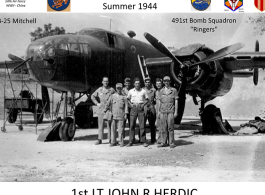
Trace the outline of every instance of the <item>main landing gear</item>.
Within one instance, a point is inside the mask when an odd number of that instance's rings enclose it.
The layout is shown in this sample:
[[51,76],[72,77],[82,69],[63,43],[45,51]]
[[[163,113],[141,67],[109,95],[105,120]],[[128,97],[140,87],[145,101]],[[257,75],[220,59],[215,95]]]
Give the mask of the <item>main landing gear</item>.
[[221,110],[214,105],[211,104],[207,105],[204,109],[205,104],[204,101],[201,101],[201,106],[199,114],[200,114],[202,123],[202,129],[204,134],[229,134],[235,131],[233,129],[231,126],[226,119],[224,123],[223,121],[221,111]]

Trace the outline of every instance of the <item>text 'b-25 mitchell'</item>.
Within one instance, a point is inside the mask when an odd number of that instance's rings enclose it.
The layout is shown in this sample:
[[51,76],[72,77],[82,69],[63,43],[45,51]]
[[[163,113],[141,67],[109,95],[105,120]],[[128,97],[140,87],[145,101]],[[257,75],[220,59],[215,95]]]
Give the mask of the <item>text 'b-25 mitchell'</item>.
[[[184,112],[186,93],[192,96],[195,104],[198,104],[197,98],[201,98],[201,113],[204,109],[205,103],[219,96],[222,96],[229,92],[232,87],[234,76],[241,77],[248,77],[253,75],[253,79],[255,86],[258,82],[258,68],[265,68],[265,53],[259,51],[259,43],[256,42],[255,52],[235,52],[244,47],[244,43],[239,43],[225,47],[215,52],[211,49],[202,44],[194,44],[180,49],[168,48],[166,47],[154,37],[148,33],[143,34],[150,44],[148,44],[134,39],[135,34],[132,30],[128,32],[129,37],[121,34],[99,29],[88,28],[79,31],[77,35],[60,35],[52,36],[36,40],[29,45],[26,51],[25,59],[17,59],[0,63],[1,69],[6,67],[16,69],[26,64],[28,70],[31,78],[39,83],[42,87],[44,97],[47,97],[47,87],[63,92],[70,92],[73,100],[71,106],[74,111],[72,116],[65,116],[60,129],[60,138],[65,141],[71,140],[74,136],[75,132],[75,124],[81,127],[86,127],[90,120],[92,103],[89,109],[82,109],[82,105],[75,106],[75,93],[89,96],[101,83],[102,77],[108,76],[111,86],[127,77],[133,78],[142,75],[142,79],[148,76],[153,80],[169,74],[179,91],[178,116],[175,122],[180,123]],[[244,69],[253,69],[253,71],[237,71]],[[46,112],[49,112],[49,106],[46,106]],[[46,102],[49,102],[49,98],[45,98]]]

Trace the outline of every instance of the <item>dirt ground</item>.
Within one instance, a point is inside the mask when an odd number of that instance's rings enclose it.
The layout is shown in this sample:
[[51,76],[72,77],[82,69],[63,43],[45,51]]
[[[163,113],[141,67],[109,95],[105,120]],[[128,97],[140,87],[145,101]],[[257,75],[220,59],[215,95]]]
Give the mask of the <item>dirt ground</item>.
[[[16,125],[6,127],[7,133],[0,133],[0,181],[29,181],[122,181],[126,182],[131,181],[158,181],[156,182],[169,181],[193,182],[202,181],[265,181],[265,136],[261,134],[250,136],[216,136],[194,135],[193,131],[200,129],[198,121],[184,121],[181,127],[182,130],[175,130],[175,144],[178,146],[172,149],[168,148],[159,148],[155,145],[151,145],[146,148],[141,145],[135,145],[132,147],[123,147],[116,146],[110,148],[106,140],[99,146],[94,145],[97,139],[97,129],[77,129],[74,141],[66,142],[40,142],[36,140],[42,130],[49,125],[47,122],[38,126],[38,132],[36,135],[36,129],[30,118],[24,126],[24,131],[19,131]],[[237,128],[240,123],[244,123],[244,121],[231,121],[230,123]],[[128,142],[128,135],[125,140]],[[147,138],[150,139],[149,132]]]

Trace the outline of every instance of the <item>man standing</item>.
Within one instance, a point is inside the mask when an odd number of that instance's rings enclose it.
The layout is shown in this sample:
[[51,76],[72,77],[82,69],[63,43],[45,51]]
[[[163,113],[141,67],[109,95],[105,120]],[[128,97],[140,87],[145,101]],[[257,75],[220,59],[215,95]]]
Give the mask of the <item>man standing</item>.
[[154,144],[156,141],[156,131],[155,124],[156,118],[155,103],[155,96],[156,90],[152,87],[150,78],[149,77],[145,79],[145,87],[144,89],[147,93],[149,102],[144,106],[145,116],[145,126],[146,124],[147,118],[148,120],[150,129],[151,139],[151,144]]
[[[124,86],[122,90],[122,92],[127,98],[130,89],[130,85],[132,83],[130,83],[131,81],[129,77],[128,77],[126,78],[125,78],[124,82]],[[125,131],[126,123],[127,119],[128,121],[129,128],[130,126],[130,115],[129,117],[130,111],[130,106],[128,109],[128,110],[127,118],[124,122],[124,131]],[[124,137],[125,135],[125,134],[124,132]]]
[[170,148],[174,148],[175,147],[174,142],[174,118],[177,117],[177,102],[178,98],[177,91],[175,88],[170,87],[170,78],[169,76],[165,76],[163,80],[164,82],[165,87],[163,89],[162,88],[160,93],[161,97],[159,102],[158,103],[158,116],[159,114],[162,130],[162,139],[161,144],[157,146],[160,147],[165,147],[167,146],[166,142],[169,134],[169,142]]
[[116,86],[116,90],[117,92],[112,95],[111,96],[107,104],[106,110],[109,109],[112,111],[113,117],[112,123],[111,126],[111,141],[110,145],[111,147],[116,145],[116,131],[118,127],[119,137],[119,143],[122,148],[124,145],[124,129],[123,124],[124,126],[124,120],[128,119],[127,118],[128,110],[128,103],[127,96],[125,96],[122,92],[122,85],[121,83],[117,83]]
[[135,136],[135,129],[136,123],[137,117],[139,121],[140,133],[140,142],[144,143],[144,147],[148,147],[148,143],[146,141],[146,134],[144,124],[145,118],[144,111],[144,107],[148,102],[148,96],[145,90],[140,87],[140,80],[139,78],[135,78],[134,80],[134,84],[135,88],[131,89],[129,92],[127,97],[129,101],[128,102],[131,108],[130,115],[130,135],[129,142],[127,145],[127,147],[129,147],[133,145],[133,140]]
[[[103,86],[99,88],[91,95],[91,99],[98,107],[98,139],[96,143],[94,144],[98,145],[103,143],[102,142],[104,131],[104,116],[105,112],[106,104],[109,99],[111,95],[115,93],[115,90],[107,85],[110,83],[108,77],[104,77],[102,82]],[[111,121],[107,121],[108,134],[109,144],[111,140],[110,133],[111,135]]]
[[159,102],[161,97],[162,81],[162,79],[158,78],[156,80],[156,85],[157,89],[155,95],[156,107],[155,105],[156,113],[156,127],[158,131],[158,133],[157,144],[161,144],[161,127],[160,118],[158,114],[159,110],[158,109]]

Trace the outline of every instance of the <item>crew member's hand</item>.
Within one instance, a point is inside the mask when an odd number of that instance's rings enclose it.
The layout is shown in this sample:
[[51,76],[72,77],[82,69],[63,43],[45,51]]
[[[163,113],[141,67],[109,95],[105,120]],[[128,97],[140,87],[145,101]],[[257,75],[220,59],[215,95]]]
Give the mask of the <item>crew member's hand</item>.
[[127,114],[125,114],[124,119],[126,122],[127,118]]
[[99,103],[97,103],[97,106],[100,107],[102,105]]
[[174,118],[178,117],[177,116],[177,112],[174,113]]
[[161,119],[160,118],[161,113],[159,111],[157,114],[157,119]]

